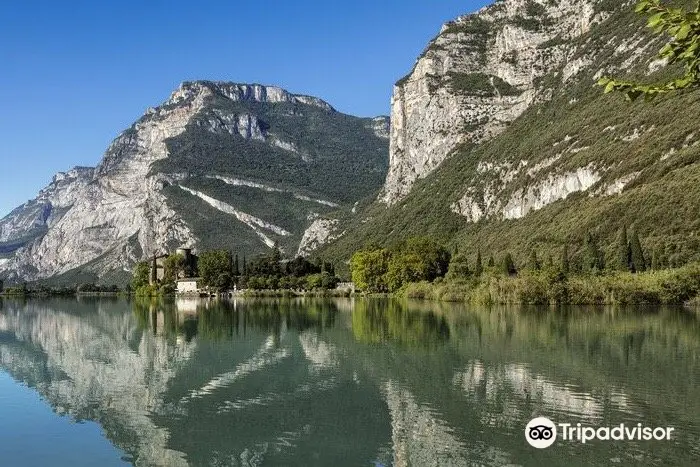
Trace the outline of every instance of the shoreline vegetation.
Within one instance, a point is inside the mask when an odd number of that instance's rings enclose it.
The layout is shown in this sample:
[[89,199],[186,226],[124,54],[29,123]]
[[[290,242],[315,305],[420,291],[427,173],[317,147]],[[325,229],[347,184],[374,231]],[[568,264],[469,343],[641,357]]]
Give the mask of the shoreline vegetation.
[[636,233],[629,235],[623,228],[616,243],[605,253],[591,234],[587,236],[583,245],[563,245],[555,262],[551,253],[542,261],[535,250],[515,256],[508,252],[502,253],[497,261],[492,254],[485,261],[479,249],[469,254],[454,248],[452,252],[430,237],[414,237],[389,247],[369,246],[355,253],[349,263],[351,283],[338,277],[335,265],[320,258],[310,259],[299,257],[290,260],[284,259],[276,247],[271,254],[239,262],[239,257],[226,250],[203,251],[194,270],[186,271],[183,258],[175,253],[165,261],[164,279],[152,284],[148,261],[138,263],[134,269],[132,281],[124,288],[86,284],[73,288],[29,287],[25,284],[0,290],[1,296],[175,296],[177,277],[197,275],[204,296],[266,297],[309,297],[386,296],[409,299],[467,303],[477,305],[684,305],[700,309],[700,262],[678,263],[655,251],[649,256]]
[[484,262],[478,249],[470,255],[456,250],[452,253],[431,238],[423,237],[412,238],[387,248],[371,246],[354,253],[350,263],[352,279],[358,289],[370,293],[387,293],[404,298],[468,303],[480,305],[504,304],[545,305],[602,305],[673,304],[700,307],[700,262],[672,266],[663,255],[655,251],[649,256],[635,232],[628,236],[626,229],[622,229],[616,245],[609,249],[613,254],[608,258],[593,236],[589,234],[579,249],[571,253],[572,248],[565,244],[559,252],[559,258],[556,262],[550,253],[543,262],[534,249],[521,256],[528,259],[517,264],[511,252],[504,252],[497,263],[493,255]]

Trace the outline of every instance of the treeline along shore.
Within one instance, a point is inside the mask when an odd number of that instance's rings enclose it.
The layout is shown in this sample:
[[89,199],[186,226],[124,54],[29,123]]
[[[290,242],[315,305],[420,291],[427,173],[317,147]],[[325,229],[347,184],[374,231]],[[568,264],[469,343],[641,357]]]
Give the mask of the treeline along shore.
[[[449,249],[431,237],[416,237],[388,246],[367,246],[353,254],[349,264],[333,264],[318,258],[284,259],[279,249],[250,260],[226,250],[203,251],[193,269],[179,253],[168,256],[163,263],[163,278],[153,281],[149,261],[139,262],[134,268],[131,282],[124,287],[87,284],[59,288],[19,286],[3,288],[0,281],[0,294],[7,296],[85,295],[172,295],[176,293],[178,277],[195,277],[204,295],[227,294],[234,290],[247,296],[382,294],[405,298],[469,303],[481,305],[498,304],[607,304],[681,304],[700,307],[700,262],[691,260],[684,262],[658,251],[646,252],[637,233],[621,229],[615,245],[599,245],[594,235],[587,235],[582,245],[566,244],[558,251],[549,251],[543,254],[533,250],[525,252],[491,252],[458,247]],[[337,268],[347,270],[346,277],[336,272]]]

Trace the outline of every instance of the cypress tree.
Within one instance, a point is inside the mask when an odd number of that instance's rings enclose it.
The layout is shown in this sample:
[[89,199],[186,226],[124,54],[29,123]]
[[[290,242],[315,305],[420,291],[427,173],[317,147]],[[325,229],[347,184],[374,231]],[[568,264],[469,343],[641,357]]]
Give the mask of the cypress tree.
[[627,234],[627,230],[625,226],[623,226],[619,233],[617,249],[617,261],[616,268],[625,271],[629,271],[630,267],[630,252],[628,239]]
[[495,267],[495,261],[493,255],[490,255],[487,265],[489,267]]
[[658,248],[654,248],[652,251],[651,268],[651,269],[656,271],[657,270],[661,269],[659,263],[659,257]]
[[570,271],[570,261],[569,254],[568,243],[564,245],[562,253],[561,264],[561,269],[563,273],[568,274]]
[[247,276],[248,274],[246,257],[244,254],[243,259],[243,265],[242,274],[243,276]]
[[631,256],[632,264],[634,272],[642,272],[646,270],[646,263],[642,246],[637,232],[634,231],[631,238],[630,243]]
[[234,276],[238,276],[240,275],[239,262],[239,258],[237,253],[235,256],[233,268],[233,274]]
[[594,272],[603,270],[605,265],[603,252],[598,248],[597,242],[594,236],[590,233],[588,233],[586,239],[586,259],[585,257],[586,264],[586,268]]
[[517,270],[515,265],[514,260],[510,252],[508,252],[505,256],[503,262],[503,272],[508,275],[513,275],[517,274]]
[[529,256],[528,263],[528,268],[531,270],[536,271],[541,269],[541,266],[537,256],[536,251],[532,249]]
[[475,275],[478,279],[483,273],[483,268],[481,254],[479,249],[477,252],[477,254],[475,268]]

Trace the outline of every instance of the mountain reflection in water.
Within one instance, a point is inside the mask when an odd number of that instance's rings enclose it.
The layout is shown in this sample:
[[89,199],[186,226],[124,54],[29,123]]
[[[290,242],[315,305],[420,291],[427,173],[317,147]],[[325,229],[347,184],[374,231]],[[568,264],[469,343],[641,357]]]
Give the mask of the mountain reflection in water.
[[[628,464],[691,465],[700,459],[700,428],[696,419],[700,411],[700,324],[695,314],[677,310],[628,311],[611,309],[544,310],[540,309],[470,308],[456,305],[375,300],[330,300],[286,299],[219,301],[199,300],[50,300],[40,301],[2,301],[0,307],[0,366],[16,380],[34,388],[58,414],[100,423],[108,439],[138,465],[473,465],[571,465],[584,458],[588,465]],[[544,415],[556,421],[592,425],[641,424],[677,427],[673,443],[559,443],[547,450],[535,451],[524,442],[523,428],[534,415]]]

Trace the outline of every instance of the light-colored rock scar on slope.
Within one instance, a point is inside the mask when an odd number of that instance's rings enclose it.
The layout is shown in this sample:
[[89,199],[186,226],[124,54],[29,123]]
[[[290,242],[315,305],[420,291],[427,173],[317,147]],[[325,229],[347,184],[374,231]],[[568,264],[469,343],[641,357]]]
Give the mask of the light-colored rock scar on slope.
[[297,252],[297,256],[305,257],[309,255],[314,251],[323,245],[342,236],[344,232],[339,234],[335,233],[339,224],[339,220],[335,219],[316,218],[312,223],[305,231],[302,238]]
[[465,217],[471,222],[477,222],[482,219],[494,217],[500,219],[519,219],[552,203],[566,198],[573,193],[586,191],[601,180],[601,174],[590,166],[588,167],[580,168],[575,171],[561,174],[551,174],[546,178],[524,189],[517,190],[505,201],[499,199],[499,195],[508,182],[504,180],[498,180],[486,188],[480,197],[475,187],[471,187],[463,197],[451,206],[452,211]]
[[241,211],[228,204],[200,192],[180,185],[179,187],[185,191],[193,195],[198,197],[214,208],[222,212],[235,216],[238,220],[246,225],[254,231],[268,247],[273,248],[275,245],[275,241],[268,237],[261,229],[267,230],[277,235],[284,236],[292,235],[287,230],[270,223],[264,221],[256,217]]
[[292,190],[281,189],[262,184],[260,183],[247,180],[216,175],[218,176],[208,176],[208,178],[217,179],[233,186],[242,186],[260,189],[267,192],[288,193],[293,195],[297,199],[308,202],[311,202],[335,208],[340,206],[336,203],[325,200],[313,198],[298,193]]

